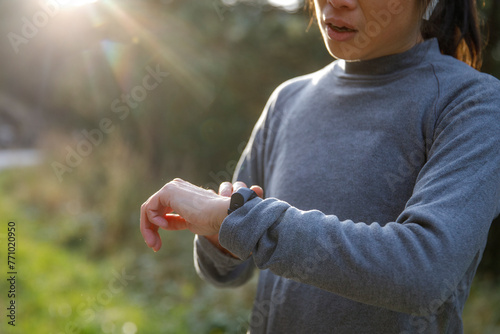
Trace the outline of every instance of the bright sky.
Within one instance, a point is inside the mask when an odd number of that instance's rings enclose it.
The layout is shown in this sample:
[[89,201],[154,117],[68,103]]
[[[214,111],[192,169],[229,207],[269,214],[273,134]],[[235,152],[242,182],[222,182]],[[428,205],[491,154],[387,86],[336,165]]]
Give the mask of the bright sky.
[[298,9],[301,6],[299,0],[268,0],[269,3],[274,6],[281,7],[287,10],[293,11]]
[[[268,0],[269,3],[274,6],[281,7],[287,10],[297,10],[300,6],[300,1],[298,0]],[[73,7],[83,5],[89,3],[97,2],[97,0],[66,0],[60,2],[66,7]],[[235,1],[228,0],[224,2],[226,2],[230,3]]]
[[92,3],[97,2],[97,0],[66,0],[62,1],[59,1],[59,2],[62,6],[63,7],[75,7],[84,5]]

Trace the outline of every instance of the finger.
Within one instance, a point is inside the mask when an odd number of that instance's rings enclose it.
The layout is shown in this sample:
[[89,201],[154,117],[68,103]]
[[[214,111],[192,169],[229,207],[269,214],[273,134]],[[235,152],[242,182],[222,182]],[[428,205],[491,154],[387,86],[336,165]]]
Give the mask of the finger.
[[154,235],[155,239],[155,244],[150,248],[152,248],[154,252],[158,252],[162,246],[162,241],[158,231],[159,229],[159,227],[154,225],[152,225],[150,232]]
[[159,250],[162,245],[161,238],[158,232],[159,226],[165,226],[167,223],[165,219],[163,218],[164,214],[172,211],[172,209],[166,207],[162,202],[161,190],[153,195],[145,202],[141,208],[141,220],[143,223],[143,235],[148,246],[152,248],[155,252]]
[[224,182],[220,184],[219,189],[219,195],[227,197],[231,196],[233,189],[233,185],[229,182]]
[[161,239],[158,232],[158,226],[154,225],[150,223],[147,217],[146,210],[146,202],[141,208],[140,227],[141,233],[148,247],[152,248],[155,252],[159,250],[162,244]]
[[247,188],[246,184],[245,183],[241,181],[238,181],[233,184],[233,192],[235,192],[239,190],[241,188]]
[[168,227],[168,223],[165,218],[165,214],[172,212],[172,209],[166,207],[162,204],[161,193],[157,193],[150,198],[146,203],[145,208],[146,215],[149,222],[159,227],[166,228]]
[[260,198],[264,198],[263,197],[264,192],[263,189],[259,186],[254,185],[249,188],[254,191]]
[[177,214],[166,214],[165,217],[168,223],[168,226],[164,227],[161,228],[163,229],[172,231],[179,230],[184,230],[188,229],[189,225],[189,223],[181,216]]
[[146,244],[156,252],[160,249],[162,244],[161,239],[158,232],[158,226],[150,224],[149,222],[145,222],[147,223],[143,223],[142,227],[141,232],[146,243]]

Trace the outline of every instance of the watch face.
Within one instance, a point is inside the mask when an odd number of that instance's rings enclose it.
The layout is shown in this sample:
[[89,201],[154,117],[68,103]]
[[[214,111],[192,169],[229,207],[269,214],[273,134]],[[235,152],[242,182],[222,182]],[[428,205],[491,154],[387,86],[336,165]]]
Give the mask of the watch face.
[[240,188],[239,190],[232,194],[231,199],[230,206],[228,210],[228,214],[232,213],[232,212],[241,207],[248,201],[257,196],[255,192],[252,190],[248,188]]
[[243,195],[237,192],[231,196],[231,198],[230,209],[234,211],[244,205],[245,201],[245,199]]

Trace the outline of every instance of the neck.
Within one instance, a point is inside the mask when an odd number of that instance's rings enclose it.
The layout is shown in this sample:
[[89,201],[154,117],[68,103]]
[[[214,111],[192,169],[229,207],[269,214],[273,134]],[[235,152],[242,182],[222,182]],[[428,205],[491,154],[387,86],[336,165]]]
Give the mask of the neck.
[[341,72],[337,72],[339,76],[350,75],[387,75],[407,69],[420,63],[424,56],[430,51],[439,53],[439,47],[436,39],[431,39],[421,43],[417,43],[411,48],[410,48],[405,51],[389,55],[362,61],[345,62],[342,60],[338,61],[337,63]]

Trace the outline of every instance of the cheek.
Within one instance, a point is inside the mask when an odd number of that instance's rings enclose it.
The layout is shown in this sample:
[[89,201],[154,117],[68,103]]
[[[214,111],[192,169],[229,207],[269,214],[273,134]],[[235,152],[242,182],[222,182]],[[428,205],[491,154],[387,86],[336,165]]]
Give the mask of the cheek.
[[363,11],[364,15],[363,21],[364,23],[361,32],[365,34],[372,39],[382,38],[393,30],[397,29],[405,19],[404,15],[405,11],[401,1],[397,0],[390,0],[382,2],[378,1],[376,6],[374,5],[370,6],[370,8]]
[[377,6],[373,6],[368,10],[364,12],[364,22],[361,28],[356,42],[360,48],[371,47],[379,47],[388,46],[394,42],[397,44],[411,35],[415,27],[415,21],[413,7],[409,7],[409,1],[397,0],[383,1],[382,6],[378,0]]

